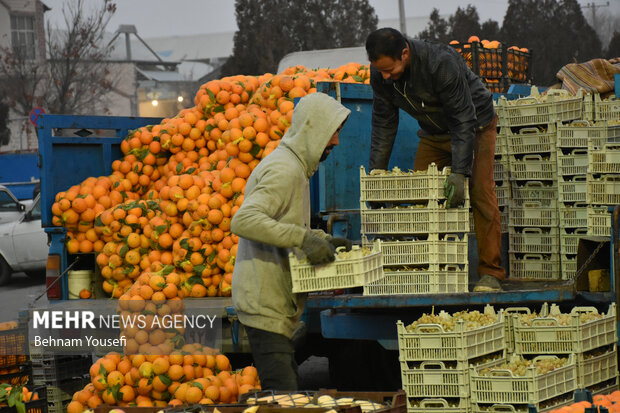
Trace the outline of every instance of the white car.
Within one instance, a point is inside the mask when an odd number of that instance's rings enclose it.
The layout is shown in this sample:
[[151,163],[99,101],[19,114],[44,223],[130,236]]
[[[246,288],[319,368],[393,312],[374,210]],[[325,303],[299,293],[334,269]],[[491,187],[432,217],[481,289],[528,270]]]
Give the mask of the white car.
[[32,201],[18,201],[16,197],[11,192],[7,187],[0,185],[0,224],[15,221],[23,215],[28,205],[32,204]]
[[38,195],[30,206],[25,207],[25,211],[21,212],[21,216],[11,222],[0,224],[0,286],[8,283],[13,272],[24,271],[28,276],[39,277],[44,274],[49,250],[47,235],[44,231],[41,224],[41,209],[40,198]]

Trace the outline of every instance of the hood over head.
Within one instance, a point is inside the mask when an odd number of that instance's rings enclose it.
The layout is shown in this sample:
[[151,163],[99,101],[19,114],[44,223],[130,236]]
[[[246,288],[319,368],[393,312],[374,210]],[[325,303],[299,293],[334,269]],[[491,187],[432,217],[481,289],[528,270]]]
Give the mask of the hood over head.
[[291,125],[282,139],[281,144],[291,149],[299,158],[305,167],[308,177],[312,176],[317,170],[321,156],[329,141],[336,131],[349,115],[351,111],[325,93],[316,92],[301,98],[294,109]]

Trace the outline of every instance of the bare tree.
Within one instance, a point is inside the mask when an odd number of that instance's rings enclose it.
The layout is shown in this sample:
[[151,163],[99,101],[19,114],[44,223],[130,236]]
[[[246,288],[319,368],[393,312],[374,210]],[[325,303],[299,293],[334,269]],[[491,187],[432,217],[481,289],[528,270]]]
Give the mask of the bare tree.
[[96,8],[88,9],[84,0],[68,1],[63,8],[64,24],[59,27],[48,26],[46,44],[47,57],[43,62],[30,59],[19,48],[7,49],[0,49],[0,90],[5,96],[7,101],[20,114],[27,115],[34,106],[42,106],[48,113],[67,114],[83,114],[102,100],[105,94],[111,90],[116,82],[110,70],[111,64],[108,60],[113,47],[104,44],[105,29],[116,8],[112,0],[105,0]]

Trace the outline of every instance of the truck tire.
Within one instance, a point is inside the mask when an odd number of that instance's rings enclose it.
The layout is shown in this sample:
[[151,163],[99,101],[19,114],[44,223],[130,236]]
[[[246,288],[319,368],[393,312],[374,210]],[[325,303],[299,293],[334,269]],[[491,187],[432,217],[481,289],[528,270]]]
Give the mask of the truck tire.
[[12,270],[4,258],[0,256],[0,286],[6,285],[10,280],[12,274]]

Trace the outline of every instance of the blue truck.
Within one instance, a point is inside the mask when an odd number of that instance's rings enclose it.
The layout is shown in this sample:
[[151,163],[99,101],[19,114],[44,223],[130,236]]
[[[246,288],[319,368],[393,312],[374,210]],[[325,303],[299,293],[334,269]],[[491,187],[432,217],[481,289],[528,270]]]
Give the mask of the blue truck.
[[[434,307],[450,310],[481,309],[488,303],[500,308],[515,306],[539,307],[543,302],[561,303],[568,310],[574,305],[592,305],[606,312],[610,302],[616,301],[615,269],[611,268],[612,287],[609,292],[588,293],[587,280],[507,283],[505,291],[494,293],[462,293],[417,295],[365,296],[355,290],[347,290],[340,294],[314,294],[309,297],[305,319],[308,333],[298,353],[300,361],[311,354],[329,357],[333,382],[341,389],[363,389],[398,388],[400,381],[395,323],[398,319],[411,320]],[[79,256],[80,260],[72,269],[96,269],[94,254],[68,254],[64,245],[65,229],[52,226],[51,207],[55,194],[89,177],[110,174],[112,161],[121,157],[120,143],[128,131],[144,125],[160,123],[158,118],[94,117],[44,115],[38,127],[41,176],[42,223],[51,240],[47,270],[48,298],[52,301],[68,300],[68,285],[65,271]],[[367,168],[370,143],[372,91],[368,84],[318,83],[318,90],[329,94],[338,99],[351,110],[351,115],[340,135],[340,144],[320,167],[311,182],[311,199],[314,224],[322,226],[333,234],[360,240],[359,187],[360,164]],[[398,137],[389,167],[398,166],[405,170],[411,168],[417,145],[418,122],[401,112]],[[247,355],[248,348],[228,298],[209,298],[220,301],[227,312],[223,348],[229,354]],[[618,250],[618,241],[606,243],[592,255],[599,242],[584,242],[585,255],[579,261],[587,264],[585,269],[610,267],[613,252]],[[374,354],[368,365],[360,366],[359,359],[368,360],[367,354]],[[475,254],[470,257],[470,268],[475,268]],[[475,282],[475,274],[470,274],[470,283]],[[368,379],[370,373],[377,379]]]

